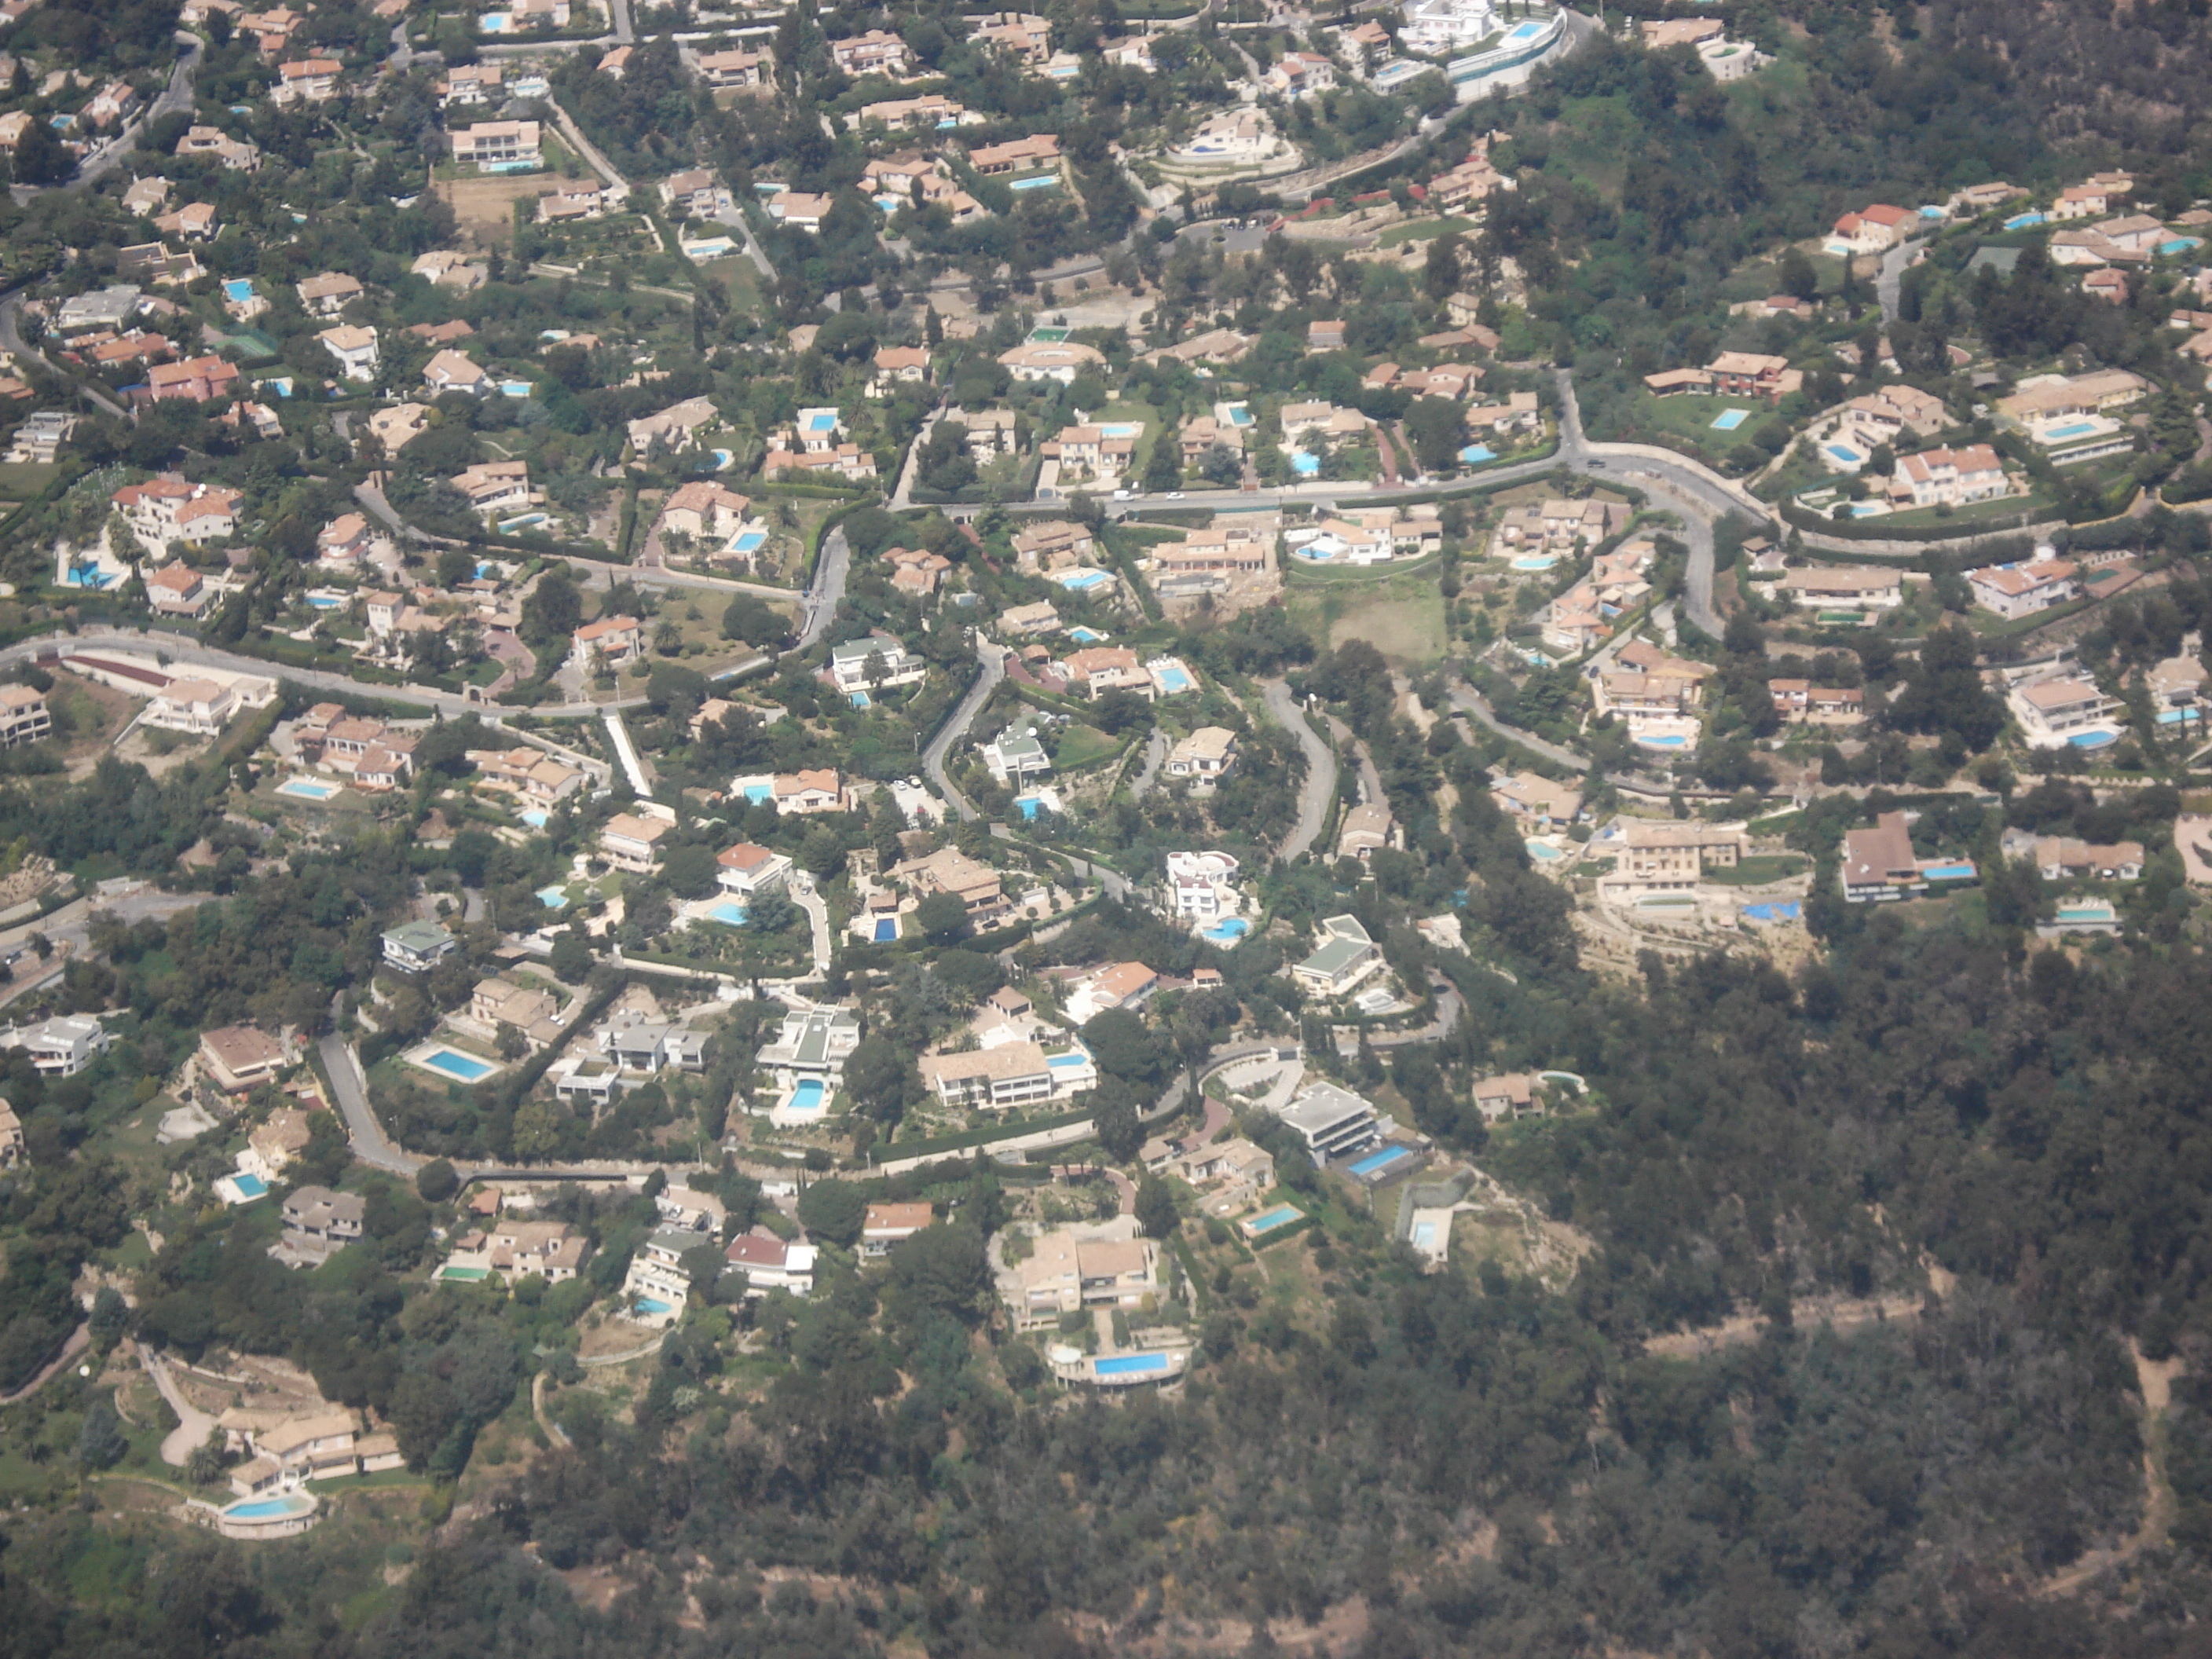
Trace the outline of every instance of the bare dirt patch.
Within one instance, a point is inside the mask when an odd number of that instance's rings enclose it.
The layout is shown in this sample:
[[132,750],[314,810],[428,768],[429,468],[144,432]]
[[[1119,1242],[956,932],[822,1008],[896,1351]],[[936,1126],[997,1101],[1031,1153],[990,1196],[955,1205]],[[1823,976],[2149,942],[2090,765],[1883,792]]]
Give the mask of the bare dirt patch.
[[[1869,1325],[1916,1320],[1923,1308],[1919,1297],[1903,1294],[1877,1298],[1816,1297],[1802,1300],[1792,1306],[1792,1324],[1800,1331],[1826,1327],[1838,1334],[1849,1334]],[[1669,1358],[1694,1358],[1758,1340],[1767,1323],[1765,1315],[1744,1313],[1715,1325],[1649,1339],[1644,1345],[1646,1353]]]
[[520,200],[532,200],[557,190],[560,180],[547,173],[515,176],[489,176],[437,182],[432,188],[453,207],[463,237],[478,248],[510,245],[513,240],[513,204]]

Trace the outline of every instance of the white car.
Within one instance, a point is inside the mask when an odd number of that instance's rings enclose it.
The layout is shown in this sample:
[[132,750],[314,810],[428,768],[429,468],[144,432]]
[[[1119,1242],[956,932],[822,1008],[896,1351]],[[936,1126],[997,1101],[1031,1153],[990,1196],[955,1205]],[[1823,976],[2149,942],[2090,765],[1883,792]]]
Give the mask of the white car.
[[1168,491],[1165,499],[1171,501],[1180,501],[1185,499],[1184,491]]

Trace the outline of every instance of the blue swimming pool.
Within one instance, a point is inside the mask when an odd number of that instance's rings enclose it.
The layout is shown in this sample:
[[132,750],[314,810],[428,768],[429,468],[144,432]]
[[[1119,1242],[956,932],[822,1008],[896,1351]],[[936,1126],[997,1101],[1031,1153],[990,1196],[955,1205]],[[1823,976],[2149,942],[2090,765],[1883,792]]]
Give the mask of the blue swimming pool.
[[1226,411],[1231,425],[1240,428],[1252,427],[1255,421],[1246,405],[1238,404],[1227,406]]
[[1108,636],[1101,632],[1085,627],[1079,626],[1066,630],[1068,637],[1079,645],[1089,645],[1103,642]]
[[1200,936],[1217,945],[1233,945],[1249,933],[1249,922],[1240,917],[1229,917],[1219,921],[1211,927],[1202,930]]
[[2048,222],[2048,215],[2033,211],[2014,216],[2003,222],[2003,228],[2008,231],[2039,226]]
[[638,1311],[647,1314],[657,1316],[674,1311],[674,1304],[660,1298],[641,1296],[635,1299],[635,1305]]
[[1556,555],[1528,555],[1516,558],[1511,562],[1511,568],[1525,572],[1540,572],[1551,569],[1559,562]]
[[856,709],[866,709],[872,706],[872,700],[866,690],[856,690],[849,694],[850,705]]
[[489,1075],[495,1069],[493,1065],[441,1048],[418,1059],[416,1063],[426,1068],[464,1082],[476,1082]]
[[1309,477],[1317,476],[1320,471],[1320,461],[1318,457],[1304,452],[1295,452],[1290,459],[1293,471],[1300,476]]
[[890,942],[897,939],[899,930],[896,918],[886,916],[875,919],[873,938],[876,942]]
[[542,904],[550,908],[565,908],[569,900],[564,888],[556,884],[538,890],[537,895]]
[[1732,408],[1723,411],[1710,422],[1711,428],[1724,431],[1733,431],[1748,419],[1752,411],[1747,409]]
[[2041,435],[2046,440],[2065,440],[2091,434],[2097,430],[2097,423],[2088,421],[2075,421],[2059,426],[2046,427]]
[[752,783],[746,786],[744,792],[749,804],[757,804],[771,800],[774,792],[773,783]]
[[524,399],[532,397],[533,389],[532,383],[525,380],[507,380],[501,382],[501,390],[506,397],[514,399]]
[[544,830],[549,822],[549,815],[541,809],[530,809],[520,814],[520,820],[526,824],[534,829]]
[[334,595],[325,594],[308,594],[305,599],[309,607],[322,611],[329,611],[342,608],[345,603],[343,599]]
[[1797,901],[1759,903],[1744,907],[1743,914],[1751,920],[1765,921],[1796,921],[1801,914],[1801,905]]
[[277,787],[276,793],[281,795],[319,802],[328,800],[341,792],[342,786],[304,777],[295,777]]
[[1072,590],[1086,592],[1111,580],[1108,573],[1095,569],[1081,569],[1061,574],[1057,579],[1063,586]]
[[1858,452],[1848,446],[1837,443],[1831,443],[1822,447],[1824,453],[1846,466],[1856,467],[1863,465],[1866,458]]
[[227,300],[234,304],[241,304],[250,301],[254,296],[253,284],[247,279],[232,279],[223,283],[222,289]]
[[1193,683],[1188,674],[1180,668],[1170,668],[1160,671],[1158,678],[1159,685],[1164,691],[1176,693],[1189,690]]
[[1497,459],[1496,453],[1486,447],[1479,445],[1471,445],[1459,452],[1459,459],[1464,465],[1476,465]]
[[247,1173],[237,1173],[232,1178],[233,1184],[243,1198],[250,1200],[265,1196],[268,1191],[267,1184],[261,1177]]
[[1056,187],[1059,181],[1057,176],[1053,174],[1043,174],[1011,181],[1009,187],[1017,191],[1028,191]]
[[2159,250],[2161,255],[2171,256],[2188,252],[2203,246],[2201,239],[2184,236],[2171,239],[2160,243]]
[[2200,719],[2200,711],[2192,708],[2162,711],[2156,716],[2160,725],[2173,725]]
[[1348,1173],[1357,1176],[1363,1176],[1378,1172],[1402,1162],[1413,1159],[1415,1155],[1404,1147],[1393,1146],[1386,1147],[1368,1154],[1348,1166]]
[[1427,1221],[1415,1223],[1412,1230],[1410,1242],[1418,1249],[1429,1249],[1434,1247],[1437,1229],[1435,1223]]
[[818,1079],[805,1079],[797,1083],[790,1104],[793,1111],[821,1111],[825,1103],[826,1085]]
[[1971,862],[1960,861],[1924,866],[1922,874],[1929,880],[1961,880],[1972,878],[1977,874],[1975,867]]
[[1286,1202],[1242,1223],[1246,1232],[1255,1237],[1273,1231],[1304,1218],[1304,1212]]
[[2063,922],[2109,922],[2116,920],[2117,913],[2110,904],[2092,903],[2069,906],[2061,904],[2055,912],[2056,919]]
[[1037,816],[1042,804],[1038,797],[1032,795],[1026,795],[1017,799],[1015,804],[1022,817],[1026,821],[1034,821]]
[[1170,1370],[1170,1356],[1162,1352],[1121,1355],[1095,1358],[1092,1363],[1094,1375],[1101,1376],[1160,1374]]
[[1531,839],[1524,842],[1525,848],[1531,857],[1543,862],[1557,861],[1567,856],[1561,850],[1540,841]]
[[2093,750],[2112,745],[2118,740],[2113,732],[2103,731],[2075,732],[2068,738],[2069,745],[2081,749]]
[[1141,435],[1144,428],[1141,422],[1101,423],[1099,429],[1103,436],[1111,439],[1133,439]]
[[734,451],[725,448],[715,448],[710,452],[716,462],[717,470],[726,470],[734,463]]
[[835,413],[828,411],[817,411],[807,417],[805,429],[812,434],[820,434],[834,431],[837,423],[837,417]]
[[1680,735],[1645,735],[1636,737],[1635,741],[1642,746],[1663,749],[1682,748],[1687,745],[1687,738]]
[[315,1498],[301,1494],[288,1494],[283,1496],[233,1504],[222,1511],[225,1516],[240,1519],[262,1519],[307,1514],[316,1507]]
[[712,919],[729,926],[742,926],[746,922],[749,913],[747,906],[736,902],[725,900],[718,902],[708,910],[708,915]]
[[750,554],[756,551],[763,545],[768,538],[765,532],[748,531],[739,534],[731,544],[732,551],[744,554]]

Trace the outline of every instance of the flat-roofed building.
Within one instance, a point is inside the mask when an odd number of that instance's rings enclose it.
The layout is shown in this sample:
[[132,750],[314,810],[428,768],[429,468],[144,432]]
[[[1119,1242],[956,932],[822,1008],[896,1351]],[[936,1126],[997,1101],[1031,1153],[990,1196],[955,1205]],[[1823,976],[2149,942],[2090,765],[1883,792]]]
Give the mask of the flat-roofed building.
[[1332,1159],[1347,1157],[1373,1144],[1380,1136],[1377,1114],[1373,1105],[1362,1097],[1330,1082],[1320,1081],[1310,1085],[1276,1114],[1281,1122],[1301,1136],[1316,1166],[1323,1168]]

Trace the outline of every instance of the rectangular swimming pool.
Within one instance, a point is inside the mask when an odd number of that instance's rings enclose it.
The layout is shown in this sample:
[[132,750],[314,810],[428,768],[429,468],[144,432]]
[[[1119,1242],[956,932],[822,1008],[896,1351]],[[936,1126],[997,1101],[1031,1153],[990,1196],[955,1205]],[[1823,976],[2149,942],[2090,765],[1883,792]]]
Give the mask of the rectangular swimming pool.
[[1304,1212],[1286,1202],[1243,1221],[1241,1224],[1249,1236],[1255,1237],[1305,1218]]
[[495,1068],[493,1065],[441,1048],[418,1060],[416,1063],[423,1067],[465,1082],[474,1083],[490,1074]]
[[894,917],[879,917],[874,921],[873,936],[875,942],[889,942],[896,940],[898,936],[898,923]]
[[481,1282],[489,1277],[489,1271],[488,1267],[448,1264],[441,1267],[435,1275],[438,1279],[459,1282]]
[[1093,1375],[1103,1376],[1164,1373],[1170,1367],[1170,1356],[1164,1352],[1121,1355],[1096,1358],[1093,1362]]
[[259,1176],[246,1173],[237,1173],[232,1178],[232,1183],[245,1199],[257,1199],[266,1195],[268,1189],[266,1182]]
[[1191,689],[1192,682],[1189,676],[1181,668],[1170,668],[1160,672],[1158,678],[1161,690],[1171,693],[1180,692]]
[[826,1089],[820,1079],[802,1079],[796,1085],[790,1103],[792,1110],[810,1112],[821,1110],[824,1105]]
[[732,550],[742,554],[750,554],[756,551],[765,544],[767,538],[766,532],[749,531],[739,534],[731,544]]
[[722,901],[712,907],[708,913],[712,920],[731,926],[742,926],[746,922],[749,914],[748,906],[732,901]]
[[1929,880],[1950,880],[1972,879],[1976,874],[1976,868],[1971,862],[1959,862],[1924,866],[1922,874]]
[[1086,591],[1111,580],[1107,573],[1095,569],[1085,569],[1063,574],[1057,579],[1063,586],[1074,591]]
[[2094,422],[2078,421],[2069,422],[2062,426],[2045,427],[2041,434],[2045,440],[2066,440],[2094,434],[2098,428]]
[[1139,422],[1102,423],[1099,429],[1103,436],[1113,439],[1133,439],[1140,436],[1143,431],[1143,423]]
[[1413,1158],[1413,1154],[1401,1146],[1389,1146],[1368,1154],[1347,1167],[1348,1172],[1357,1177],[1372,1174]]
[[295,777],[278,786],[275,793],[289,797],[320,802],[328,800],[341,792],[341,786],[305,777]]
[[1752,412],[1749,409],[1731,408],[1717,416],[1711,423],[1711,428],[1724,431],[1733,431],[1750,417]]

